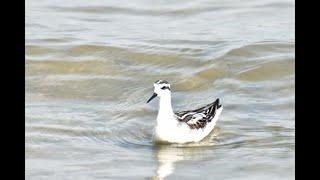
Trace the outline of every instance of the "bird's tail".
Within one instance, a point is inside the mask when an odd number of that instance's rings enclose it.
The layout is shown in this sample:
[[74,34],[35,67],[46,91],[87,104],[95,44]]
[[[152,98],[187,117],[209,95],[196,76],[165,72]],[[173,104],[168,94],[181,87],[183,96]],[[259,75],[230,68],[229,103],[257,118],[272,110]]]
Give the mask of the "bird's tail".
[[222,104],[220,104],[220,99],[218,97],[214,103],[214,105],[216,108],[217,109],[221,108]]
[[218,97],[214,102],[210,104],[210,107],[208,113],[209,114],[212,116],[214,116],[216,112],[216,109],[217,111],[220,107],[221,109],[222,104],[221,106],[220,101]]

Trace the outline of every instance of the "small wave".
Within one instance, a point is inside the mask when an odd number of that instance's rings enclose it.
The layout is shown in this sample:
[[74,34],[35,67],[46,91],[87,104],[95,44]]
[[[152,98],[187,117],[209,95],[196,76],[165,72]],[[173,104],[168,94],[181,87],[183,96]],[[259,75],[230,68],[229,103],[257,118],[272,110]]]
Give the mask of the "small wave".
[[182,17],[195,15],[199,14],[213,11],[217,11],[228,8],[229,7],[217,6],[198,6],[179,8],[170,9],[166,8],[160,9],[159,8],[155,9],[146,8],[128,7],[105,6],[90,6],[82,7],[84,6],[68,7],[54,6],[50,6],[50,8],[60,12],[81,13],[103,14],[101,13],[110,14],[122,14],[126,15],[147,16],[180,16]]
[[110,136],[112,132],[108,131],[98,131],[81,128],[62,127],[61,126],[37,125],[31,125],[26,127],[26,129],[30,132],[35,132],[47,134],[64,136],[75,137],[87,137],[88,135],[89,134],[99,136]]

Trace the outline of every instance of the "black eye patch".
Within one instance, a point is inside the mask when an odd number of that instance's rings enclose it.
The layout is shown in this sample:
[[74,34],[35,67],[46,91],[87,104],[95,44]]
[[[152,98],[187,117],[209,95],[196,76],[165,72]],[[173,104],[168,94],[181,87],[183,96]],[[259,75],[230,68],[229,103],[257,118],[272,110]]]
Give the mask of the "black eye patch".
[[164,90],[167,89],[171,90],[170,87],[166,86],[164,86],[160,89]]

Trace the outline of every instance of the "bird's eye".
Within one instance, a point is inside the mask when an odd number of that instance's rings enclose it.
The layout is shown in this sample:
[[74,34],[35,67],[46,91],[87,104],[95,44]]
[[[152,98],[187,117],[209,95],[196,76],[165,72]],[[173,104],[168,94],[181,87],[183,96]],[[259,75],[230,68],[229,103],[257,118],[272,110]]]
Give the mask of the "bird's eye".
[[166,86],[161,87],[162,91],[163,90],[167,89],[170,90],[170,87]]

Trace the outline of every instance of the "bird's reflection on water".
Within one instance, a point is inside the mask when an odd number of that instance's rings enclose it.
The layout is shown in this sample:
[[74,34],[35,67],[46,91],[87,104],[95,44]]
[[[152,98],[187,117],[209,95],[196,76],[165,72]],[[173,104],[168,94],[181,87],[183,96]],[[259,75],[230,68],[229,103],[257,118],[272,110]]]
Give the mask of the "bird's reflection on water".
[[151,178],[154,180],[162,180],[174,173],[176,167],[176,163],[180,161],[189,160],[200,160],[204,158],[204,153],[203,152],[204,148],[207,148],[214,145],[217,141],[215,139],[219,132],[219,128],[215,128],[212,133],[211,133],[204,139],[201,142],[184,144],[163,144],[165,143],[155,145],[155,157],[158,163],[157,168],[155,172],[155,175]]

